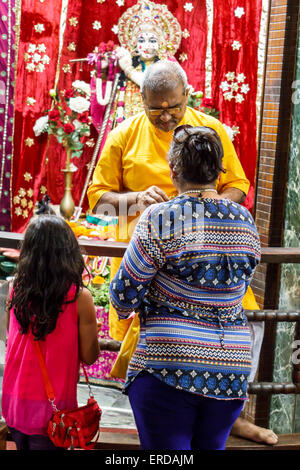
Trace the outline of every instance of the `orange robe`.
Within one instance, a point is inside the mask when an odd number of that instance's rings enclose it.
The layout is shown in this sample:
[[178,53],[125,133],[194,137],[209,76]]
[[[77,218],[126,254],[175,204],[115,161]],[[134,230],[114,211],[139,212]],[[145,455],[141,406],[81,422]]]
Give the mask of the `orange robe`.
[[[94,172],[92,185],[88,189],[87,193],[91,209],[93,209],[103,194],[110,191],[114,192],[143,191],[153,185],[160,187],[170,198],[178,194],[172,183],[170,177],[167,156],[174,131],[164,132],[156,128],[151,123],[144,112],[123,122],[109,134]],[[195,126],[207,126],[216,130],[220,137],[224,152],[223,163],[226,173],[221,173],[215,188],[221,193],[226,189],[231,187],[239,189],[247,194],[250,184],[246,177],[233,145],[224,127],[217,119],[188,107],[182,120],[179,125],[188,124]],[[115,339],[122,341],[132,320],[119,320],[115,310],[110,306],[109,316],[110,336]],[[118,241],[128,242],[139,217],[138,212],[128,216],[119,216],[118,225]],[[252,290],[248,289],[243,302],[244,309],[258,309]],[[111,280],[116,273],[121,262],[121,258],[113,258],[111,268]]]

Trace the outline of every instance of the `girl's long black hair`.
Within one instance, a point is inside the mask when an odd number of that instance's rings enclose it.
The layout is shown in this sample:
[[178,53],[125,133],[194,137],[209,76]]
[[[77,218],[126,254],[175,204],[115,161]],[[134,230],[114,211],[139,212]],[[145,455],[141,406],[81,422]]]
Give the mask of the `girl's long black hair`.
[[[13,293],[9,307],[14,309],[15,315],[20,325],[20,332],[23,334],[27,333],[30,327],[35,339],[42,339],[55,329],[58,317],[64,304],[74,302],[77,297],[79,290],[83,285],[82,276],[85,266],[83,258],[76,238],[68,224],[61,218],[54,215],[40,215],[29,224],[27,228],[21,250],[16,274],[13,284]],[[76,291],[73,299],[66,301],[66,296],[72,284],[76,285]]]

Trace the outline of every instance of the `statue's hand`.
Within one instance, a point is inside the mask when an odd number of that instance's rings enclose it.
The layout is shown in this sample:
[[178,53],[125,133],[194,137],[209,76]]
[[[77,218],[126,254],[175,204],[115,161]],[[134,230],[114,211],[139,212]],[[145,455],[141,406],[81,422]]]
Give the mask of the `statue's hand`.
[[127,68],[131,67],[132,63],[132,59],[130,54],[128,50],[122,47],[120,47],[116,49],[116,53],[118,60],[120,68],[125,71]]

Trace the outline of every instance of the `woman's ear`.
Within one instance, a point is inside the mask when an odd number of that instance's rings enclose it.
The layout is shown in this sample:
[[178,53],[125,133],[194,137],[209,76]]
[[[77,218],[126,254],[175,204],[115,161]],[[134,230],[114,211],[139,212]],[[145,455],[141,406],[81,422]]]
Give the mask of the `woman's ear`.
[[172,182],[174,183],[174,180],[176,183],[177,179],[176,174],[172,166],[170,164],[169,169],[169,171]]

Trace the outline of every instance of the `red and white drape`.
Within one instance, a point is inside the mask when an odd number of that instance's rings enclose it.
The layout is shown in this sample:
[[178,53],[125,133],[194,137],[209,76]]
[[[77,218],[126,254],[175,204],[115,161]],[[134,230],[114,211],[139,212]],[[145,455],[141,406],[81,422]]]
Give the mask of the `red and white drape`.
[[[48,139],[46,134],[35,138],[33,130],[34,123],[50,105],[49,90],[55,87],[56,81],[60,90],[69,88],[75,79],[89,81],[91,69],[88,64],[70,63],[71,59],[86,57],[101,42],[112,40],[118,45],[117,26],[119,17],[126,9],[135,4],[135,0],[79,0],[75,2],[64,0],[22,0],[21,22],[16,83],[13,168],[11,184],[11,207],[12,231],[23,231],[32,213],[34,205],[46,190],[53,203],[59,204],[63,194],[64,186],[63,173],[65,154],[54,138]],[[183,38],[176,57],[187,73],[189,81],[196,90],[202,90],[206,97],[212,98],[214,105],[220,112],[220,119],[234,137],[234,144],[247,176],[250,180],[252,187],[248,201],[248,207],[252,204],[257,155],[257,116],[260,110],[257,106],[261,65],[258,58],[264,43],[263,9],[268,2],[264,0],[199,0],[185,1],[165,0],[164,3],[177,18],[183,31]],[[72,194],[78,204],[97,134],[93,131],[82,155],[75,163],[79,170],[74,174]],[[84,208],[88,205],[85,199]]]

